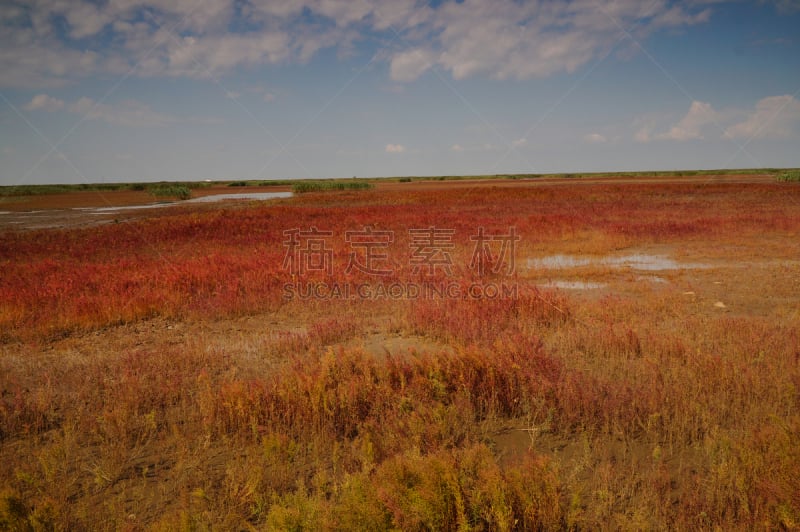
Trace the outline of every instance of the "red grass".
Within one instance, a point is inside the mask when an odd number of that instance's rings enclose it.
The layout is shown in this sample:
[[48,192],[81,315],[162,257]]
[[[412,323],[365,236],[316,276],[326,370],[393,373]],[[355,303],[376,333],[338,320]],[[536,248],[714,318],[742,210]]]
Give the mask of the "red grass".
[[[344,275],[351,249],[344,241],[344,232],[370,226],[394,231],[395,242],[389,252],[394,274],[383,281],[412,281],[408,229],[433,226],[455,230],[453,259],[456,275],[466,274],[472,249],[469,239],[483,225],[488,233],[506,233],[512,225],[522,237],[522,249],[588,230],[599,231],[611,239],[622,237],[663,242],[700,236],[717,236],[772,229],[797,230],[800,224],[785,201],[778,203],[785,189],[768,185],[735,185],[737,195],[728,193],[734,185],[587,185],[576,187],[495,190],[473,194],[454,191],[435,194],[411,194],[414,205],[392,205],[410,199],[398,193],[383,193],[381,205],[349,205],[342,216],[331,216],[330,208],[289,206],[165,216],[144,222],[73,231],[8,232],[0,235],[0,258],[4,269],[0,284],[0,325],[6,337],[29,336],[32,332],[52,334],[99,327],[153,316],[226,315],[275,309],[280,303],[281,285],[292,279],[283,268],[283,231],[296,227],[304,229],[314,226],[334,232],[329,245],[335,253],[334,281],[345,282],[374,278]],[[306,280],[321,279],[318,275],[307,275]]]
[[[524,259],[585,239],[592,250],[604,252],[631,245],[750,242],[762,246],[764,233],[778,241],[800,228],[796,195],[777,185],[682,184],[584,185],[529,188],[463,188],[440,192],[379,192],[305,196],[288,205],[166,215],[133,223],[78,230],[0,234],[0,340],[5,351],[1,359],[0,446],[14,459],[3,462],[0,477],[9,489],[0,495],[0,527],[129,528],[196,526],[332,529],[362,526],[405,529],[704,528],[796,528],[800,522],[800,459],[796,443],[800,435],[800,336],[796,318],[770,319],[749,315],[709,316],[683,300],[660,294],[582,301],[527,285]],[[437,297],[395,301],[283,301],[283,283],[295,281],[332,283],[455,282],[459,288],[505,282],[516,287],[516,298]],[[159,317],[200,324],[267,312],[274,313],[257,333],[227,333],[224,344],[198,326],[199,337],[171,339],[168,333],[153,333],[150,343],[110,343],[114,325]],[[332,231],[333,275],[313,271],[295,278],[283,268],[285,229],[314,227]],[[469,269],[473,236],[480,226],[489,234],[519,233],[518,275],[481,277]],[[350,253],[344,232],[367,227],[395,231],[387,262],[393,273],[381,278],[345,271]],[[429,277],[412,270],[409,228],[453,228],[452,274]],[[423,348],[377,355],[358,345],[370,335],[396,334],[424,340]],[[531,436],[530,450],[506,457],[493,444],[497,431],[511,427]],[[148,516],[133,524],[127,518],[137,503]],[[145,502],[159,489],[169,494],[170,503]],[[263,340],[254,348],[236,346],[255,335]]]

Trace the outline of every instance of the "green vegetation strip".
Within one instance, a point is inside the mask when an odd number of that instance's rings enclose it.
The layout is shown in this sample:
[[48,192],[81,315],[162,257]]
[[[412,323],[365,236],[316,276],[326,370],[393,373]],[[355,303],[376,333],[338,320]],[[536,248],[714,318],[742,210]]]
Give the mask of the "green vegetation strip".
[[155,194],[154,191],[160,191],[177,187],[181,187],[189,190],[208,187],[213,183],[206,182],[158,182],[154,183],[105,183],[83,184],[64,184],[0,186],[0,197],[25,196],[67,193],[83,191],[98,191],[102,192],[123,191],[147,191]]
[[185,200],[191,198],[191,191],[186,185],[180,185],[173,184],[169,185],[162,185],[149,188],[149,193],[158,198],[165,198],[163,197],[176,198],[181,200]]
[[776,179],[781,182],[800,182],[800,170],[791,170],[780,174],[776,176]]
[[566,173],[542,173],[474,175],[424,176],[406,176],[390,178],[331,179],[309,180],[255,180],[183,182],[131,183],[57,184],[0,186],[0,197],[26,196],[48,194],[55,194],[82,191],[147,191],[158,197],[181,197],[185,194],[182,190],[179,195],[166,193],[166,191],[176,192],[181,187],[190,190],[217,185],[226,185],[230,187],[244,187],[291,186],[295,193],[346,190],[360,190],[373,188],[375,182],[383,182],[442,181],[486,179],[592,178],[611,177],[682,177],[712,175],[745,175],[749,174],[772,175],[780,182],[800,182],[800,169],[759,168],[753,169],[680,170],[672,171],[608,172]]
[[298,194],[302,193],[332,191],[357,190],[373,189],[373,184],[366,181],[303,181],[293,184],[293,192]]

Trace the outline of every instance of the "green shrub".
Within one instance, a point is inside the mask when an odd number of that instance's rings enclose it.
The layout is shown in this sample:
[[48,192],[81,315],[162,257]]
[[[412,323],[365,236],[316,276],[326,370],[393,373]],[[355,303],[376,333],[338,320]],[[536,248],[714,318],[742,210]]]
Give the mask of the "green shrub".
[[374,188],[371,183],[363,181],[349,181],[345,182],[339,181],[304,181],[293,184],[293,193],[323,192],[328,191],[361,190]]
[[235,181],[228,184],[229,187],[244,187],[248,186],[248,183],[245,181]]
[[176,198],[180,200],[188,200],[191,196],[191,191],[189,187],[185,185],[166,184],[162,185],[157,185],[149,188],[149,193],[158,198],[163,198],[167,197]]
[[777,175],[776,179],[781,182],[800,182],[800,170],[789,170]]
[[283,186],[292,185],[297,182],[290,180],[264,180],[257,182],[257,186]]

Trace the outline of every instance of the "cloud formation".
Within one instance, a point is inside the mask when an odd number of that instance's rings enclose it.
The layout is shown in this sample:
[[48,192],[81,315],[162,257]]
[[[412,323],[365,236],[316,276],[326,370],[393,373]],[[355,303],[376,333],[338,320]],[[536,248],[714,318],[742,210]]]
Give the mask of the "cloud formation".
[[402,52],[394,55],[391,60],[390,67],[391,78],[395,81],[402,82],[407,82],[414,81],[434,64],[435,59],[433,53],[423,49],[415,49],[408,52]]
[[111,124],[132,127],[156,127],[168,125],[177,121],[175,117],[152,110],[149,105],[133,100],[127,100],[118,105],[113,105],[96,102],[89,98],[84,97],[69,106],[69,111],[75,114],[83,115],[90,120],[101,120]]
[[434,8],[422,0],[287,0],[281,3],[232,0],[206,0],[186,1],[152,0],[71,1],[17,0],[0,5],[0,86],[44,88],[63,85],[99,72],[151,76],[214,78],[234,69],[307,62],[322,49],[336,49],[342,54],[351,53],[359,39],[388,37],[380,56],[388,62],[390,77],[399,82],[411,82],[433,67],[444,69],[457,79],[480,75],[500,79],[524,79],[547,76],[561,72],[571,72],[608,51],[624,34],[622,28],[629,28],[635,38],[642,39],[655,32],[706,22],[711,12],[703,5],[713,0],[676,3],[665,0],[643,3],[633,0],[565,0],[520,2],[513,0],[447,0]]
[[178,122],[176,117],[155,111],[148,105],[134,100],[128,100],[115,105],[97,102],[87,97],[83,97],[68,105],[63,101],[45,94],[37,94],[29,103],[24,106],[25,110],[54,112],[64,109],[70,113],[79,115],[88,120],[99,120],[111,124],[132,127],[156,127]]
[[46,94],[39,94],[34,96],[30,102],[24,106],[24,109],[30,111],[56,111],[60,109],[64,106],[64,101]]
[[800,101],[790,95],[781,95],[764,98],[757,102],[754,109],[748,112],[746,118],[742,121],[732,125],[726,129],[723,136],[730,139],[745,138],[745,139],[786,138],[793,136],[800,124]]
[[406,151],[406,147],[401,144],[387,144],[384,150],[388,153],[402,153]]
[[710,104],[697,101],[693,101],[687,114],[676,124],[665,133],[658,136],[659,139],[681,141],[700,139],[704,138],[701,132],[706,126],[715,124],[718,119],[718,113],[714,110]]
[[634,135],[634,140],[638,142],[667,141],[684,141],[708,139],[778,139],[796,137],[800,128],[800,100],[791,95],[779,95],[764,98],[756,102],[753,109],[725,109],[721,111],[715,110],[710,103],[693,101],[688,112],[676,123],[661,133],[654,133],[659,122],[663,125],[663,120],[659,121],[651,117],[639,119],[640,124]]
[[[461,3],[447,2],[422,23],[419,29],[429,39],[409,50],[396,53],[392,59],[392,77],[398,81],[409,81],[425,71],[424,65],[438,65],[458,80],[481,74],[496,79],[524,79],[545,77],[562,72],[573,72],[593,59],[607,53],[619,39],[624,38],[629,28],[635,38],[642,39],[659,30],[683,27],[707,21],[711,12],[700,2],[677,4],[661,0],[646,3],[629,0],[531,2],[467,0]],[[414,69],[395,68],[395,61],[407,63],[410,57],[419,57]]]

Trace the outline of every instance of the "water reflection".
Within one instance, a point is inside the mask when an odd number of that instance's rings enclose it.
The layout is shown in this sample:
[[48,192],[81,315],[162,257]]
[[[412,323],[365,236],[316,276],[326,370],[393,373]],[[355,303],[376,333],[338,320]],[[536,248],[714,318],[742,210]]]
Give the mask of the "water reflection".
[[540,258],[529,258],[527,264],[529,269],[562,269],[596,265],[600,265],[615,268],[628,268],[645,271],[658,271],[688,269],[698,269],[709,268],[711,265],[700,263],[680,263],[665,255],[643,254],[632,254],[621,256],[606,256],[596,257],[561,255],[553,255]]
[[159,208],[169,206],[190,204],[197,203],[209,203],[230,200],[245,200],[260,201],[273,199],[288,198],[292,196],[293,192],[254,192],[252,193],[243,193],[217,194],[199,197],[187,200],[157,203],[141,205],[77,208],[77,210],[83,210],[94,214],[98,214],[128,210]]

